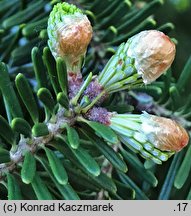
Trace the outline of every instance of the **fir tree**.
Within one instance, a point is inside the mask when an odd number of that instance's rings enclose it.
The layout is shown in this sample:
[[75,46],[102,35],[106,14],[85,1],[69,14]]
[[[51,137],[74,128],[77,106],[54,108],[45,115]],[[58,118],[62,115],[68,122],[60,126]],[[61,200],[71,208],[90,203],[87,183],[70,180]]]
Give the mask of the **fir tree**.
[[163,4],[163,0],[155,0],[145,3],[116,0],[112,1],[91,0],[67,1],[63,3],[59,0],[49,1],[39,1],[1,0],[0,5],[1,20],[0,25],[0,89],[1,93],[0,122],[0,199],[18,200],[23,199],[37,199],[41,200],[56,199],[163,199],[190,199],[191,195],[189,174],[191,166],[190,158],[191,148],[188,144],[191,112],[190,107],[189,83],[190,77],[190,58],[177,81],[173,78],[170,67],[175,55],[175,39],[171,39],[166,35],[175,27],[170,22],[159,27],[153,17],[156,10]]

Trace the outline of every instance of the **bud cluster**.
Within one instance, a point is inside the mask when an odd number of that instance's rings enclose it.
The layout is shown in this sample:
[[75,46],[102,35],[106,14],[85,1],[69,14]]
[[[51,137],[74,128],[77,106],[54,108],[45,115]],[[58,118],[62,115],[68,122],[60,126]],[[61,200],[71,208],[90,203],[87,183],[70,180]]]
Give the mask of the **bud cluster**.
[[48,22],[48,33],[49,39],[48,43],[54,57],[60,57],[64,59],[67,68],[68,76],[70,107],[74,111],[74,116],[79,115],[92,121],[99,122],[111,128],[118,136],[121,142],[134,151],[139,153],[144,158],[153,160],[155,163],[160,164],[168,159],[171,155],[180,150],[187,145],[189,137],[186,131],[179,124],[172,120],[161,117],[154,116],[147,113],[140,114],[120,114],[109,112],[104,108],[98,107],[106,98],[110,94],[123,90],[130,89],[138,85],[148,84],[154,81],[170,67],[175,57],[175,46],[168,36],[159,31],[153,30],[143,31],[132,37],[126,43],[122,43],[103,69],[98,76],[93,76],[91,72],[84,81],[81,72],[81,68],[84,57],[86,53],[87,47],[92,37],[92,27],[87,17],[83,14],[81,10],[72,5],[65,3],[59,3],[54,8],[50,15]]

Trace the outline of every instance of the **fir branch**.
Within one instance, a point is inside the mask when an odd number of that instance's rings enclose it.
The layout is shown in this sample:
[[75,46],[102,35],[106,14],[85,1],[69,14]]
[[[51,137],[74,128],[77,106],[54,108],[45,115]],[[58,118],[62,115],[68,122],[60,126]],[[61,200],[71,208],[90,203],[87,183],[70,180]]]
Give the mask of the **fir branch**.
[[65,129],[66,124],[73,125],[75,122],[75,118],[68,118],[64,116],[65,109],[61,109],[54,118],[54,123],[52,119],[49,120],[46,124],[48,128],[49,133],[47,136],[37,137],[32,136],[31,138],[25,138],[22,136],[16,147],[10,151],[10,154],[11,162],[7,164],[0,164],[0,177],[1,181],[5,173],[10,172],[12,172],[17,166],[19,164],[23,161],[24,156],[28,151],[34,154],[38,151],[39,148],[48,145],[51,141],[54,138],[58,135],[62,134],[62,133]]

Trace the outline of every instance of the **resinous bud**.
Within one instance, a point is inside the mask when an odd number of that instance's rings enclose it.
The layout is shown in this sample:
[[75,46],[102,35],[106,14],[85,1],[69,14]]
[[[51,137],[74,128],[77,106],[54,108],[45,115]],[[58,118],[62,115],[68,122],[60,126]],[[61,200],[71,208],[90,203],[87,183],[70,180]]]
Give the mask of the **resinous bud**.
[[145,112],[142,114],[121,114],[113,113],[113,115],[110,115],[110,122],[109,127],[114,130],[117,134],[122,143],[128,147],[135,152],[140,154],[144,158],[151,160],[158,164],[168,160],[174,153],[179,151],[183,148],[188,144],[189,138],[188,134],[184,128],[180,124],[173,120],[167,118],[155,116]]
[[137,34],[131,38],[129,40],[130,43],[129,48],[127,52],[127,56],[129,56],[135,59],[135,68],[137,69],[138,73],[142,75],[143,81],[146,85],[154,81],[170,67],[174,59],[176,50],[175,48],[175,44],[171,41],[169,37],[162,32],[155,30],[146,30],[148,31],[143,31]]
[[92,37],[92,28],[87,16],[82,13],[82,11],[75,6],[71,4],[65,3],[59,3],[54,6],[53,10],[50,14],[48,22],[48,29],[47,27],[49,39],[48,44],[52,53],[55,58],[60,57],[64,59],[67,66],[69,72],[77,73],[80,71],[87,48],[88,44],[89,44]]
[[106,65],[102,71],[98,76],[98,83],[109,93],[113,93],[121,90],[130,89],[133,87],[144,84],[148,84],[154,81],[170,67],[174,59],[175,55],[175,46],[168,36],[163,33],[159,31],[153,30],[149,30],[147,31],[143,31],[137,34],[130,38],[126,43],[122,43],[119,47],[116,52],[111,58]]
[[141,128],[142,132],[146,135],[150,142],[154,144],[155,147],[163,151],[174,151],[178,152],[188,144],[189,138],[188,134],[184,128],[179,124],[175,121],[171,119],[156,116],[145,113],[141,115],[142,124]]

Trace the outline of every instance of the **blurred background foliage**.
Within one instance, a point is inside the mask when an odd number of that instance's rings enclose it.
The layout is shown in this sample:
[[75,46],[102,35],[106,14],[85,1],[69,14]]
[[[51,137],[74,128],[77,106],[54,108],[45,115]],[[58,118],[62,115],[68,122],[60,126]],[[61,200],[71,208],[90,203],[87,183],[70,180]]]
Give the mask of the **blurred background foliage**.
[[173,23],[175,27],[175,28],[170,34],[170,36],[174,37],[178,40],[176,58],[173,64],[173,75],[177,78],[180,74],[182,69],[185,64],[191,53],[191,30],[190,26],[191,18],[191,0],[165,0],[164,2],[164,6],[158,9],[158,10],[155,15],[156,20],[161,24],[168,20],[168,21]]
[[[89,48],[83,72],[85,76],[91,71],[95,74],[100,71],[116,49],[119,44],[138,32],[147,29],[159,29],[177,40],[177,54],[171,70],[151,85],[116,95],[112,98],[113,105],[120,105],[126,108],[125,112],[132,112],[134,107],[134,112],[145,110],[151,113],[176,119],[190,132],[191,124],[191,99],[190,90],[191,68],[191,60],[186,64],[191,52],[191,31],[190,26],[191,0],[164,0],[164,6],[161,0],[155,0],[143,1],[131,0],[132,5],[126,0],[67,0],[66,2],[73,3],[83,7],[91,20],[94,27],[94,36]],[[55,179],[53,175],[48,176],[49,170],[42,149],[35,159],[38,163],[37,172],[33,172],[36,178],[29,187],[23,184],[20,178],[20,166],[14,173],[21,187],[25,199],[34,198],[43,199],[46,194],[40,191],[35,196],[32,187],[42,189],[46,181],[49,191],[58,199],[77,199],[79,194],[81,199],[100,199],[99,194],[100,188],[110,192],[109,196],[105,194],[105,198],[121,199],[191,199],[191,162],[190,158],[191,150],[190,145],[161,166],[155,165],[144,160],[125,148],[120,152],[128,166],[129,170],[127,174],[120,171],[121,165],[111,173],[111,177],[107,177],[104,173],[97,177],[92,176],[81,167],[76,159],[72,161],[65,159],[63,152],[70,156],[67,152],[67,147],[61,151],[58,144],[54,154],[62,160],[69,176],[69,184],[62,186]],[[28,78],[36,98],[37,87],[34,75],[45,78],[44,73],[49,73],[49,62],[54,62],[46,47],[47,37],[46,29],[48,16],[53,6],[58,0],[10,0],[0,0],[0,60],[8,64],[9,73],[2,63],[2,78],[6,73],[7,78],[2,81],[5,90],[0,96],[0,114],[9,120],[9,106],[3,106],[3,96],[10,96],[11,92],[5,87],[10,86],[9,74],[14,87],[16,86],[14,81],[16,74],[21,73]],[[8,174],[7,178],[10,183],[6,189],[7,182],[0,182],[0,199],[7,199],[7,192],[13,196],[8,199],[15,199],[15,191],[17,189],[13,176]],[[82,147],[91,150],[91,154],[96,158],[97,150],[95,145],[89,146],[87,142],[81,143]],[[121,162],[121,157],[116,156],[115,152],[110,152],[112,157],[107,154],[115,165]],[[9,157],[10,145],[6,145],[0,141],[0,145],[4,148],[1,154]],[[21,102],[26,121],[33,126],[31,118]],[[44,116],[44,108],[39,105],[40,121]],[[51,82],[46,82],[51,93],[55,96]],[[110,2],[114,3],[109,11],[99,14],[108,8],[104,4],[111,6]],[[17,81],[21,80],[19,87],[23,85],[23,76],[19,75]],[[4,136],[1,123],[0,125],[3,136],[9,140],[9,136]],[[42,177],[43,182],[39,181],[37,173]],[[89,163],[84,163],[86,167],[90,168]],[[102,160],[98,160],[99,164],[103,165]],[[150,3],[144,8],[145,2]],[[57,74],[57,69],[51,70]],[[20,105],[14,107],[21,109]],[[22,92],[27,92],[24,87]],[[10,103],[14,104],[11,97]],[[107,148],[104,153],[109,153]],[[182,75],[179,80],[180,74],[182,70]]]

